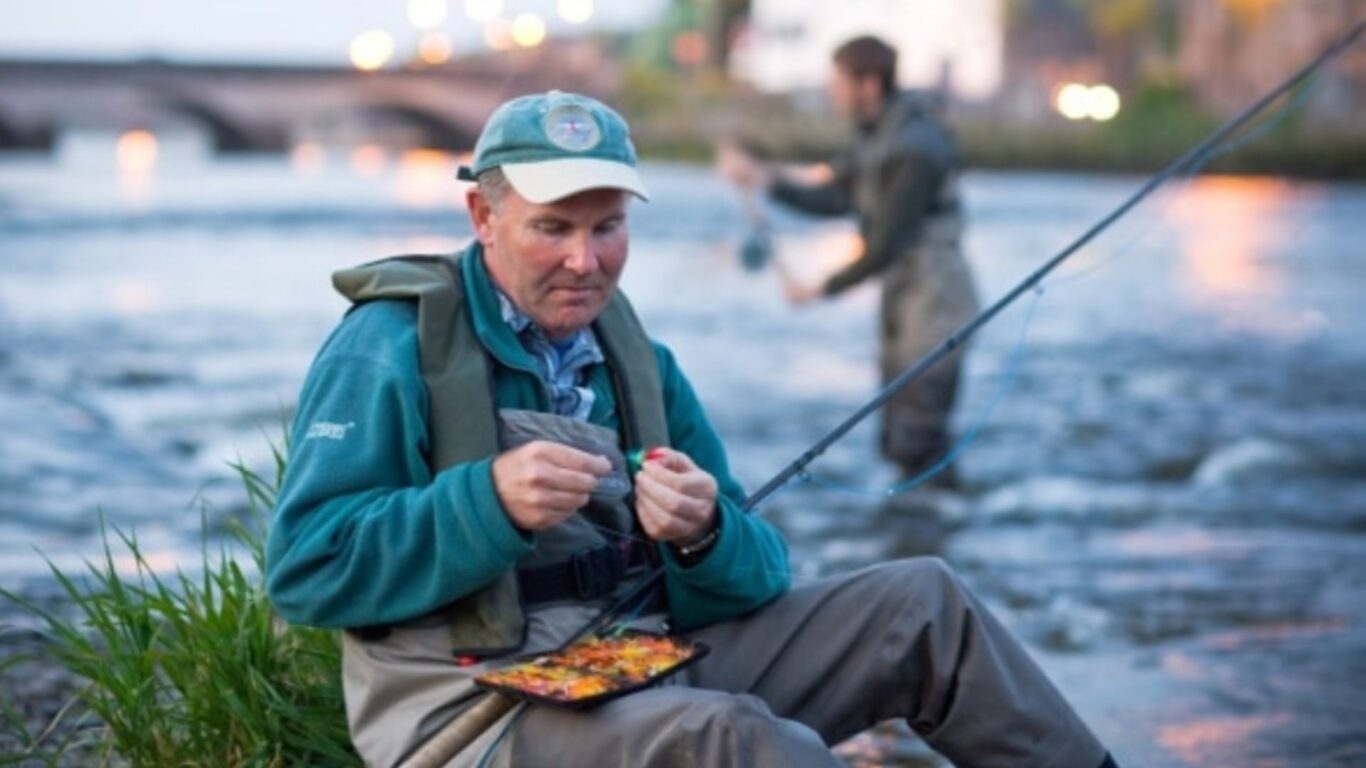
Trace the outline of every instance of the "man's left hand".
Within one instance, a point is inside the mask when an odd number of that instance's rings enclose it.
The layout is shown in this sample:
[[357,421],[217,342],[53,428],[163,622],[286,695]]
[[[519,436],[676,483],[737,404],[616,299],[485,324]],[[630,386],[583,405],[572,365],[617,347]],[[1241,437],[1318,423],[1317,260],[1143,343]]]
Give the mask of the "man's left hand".
[[646,534],[656,541],[686,544],[702,537],[713,527],[716,514],[717,483],[710,474],[696,466],[686,454],[666,448],[653,449],[635,479],[637,515]]

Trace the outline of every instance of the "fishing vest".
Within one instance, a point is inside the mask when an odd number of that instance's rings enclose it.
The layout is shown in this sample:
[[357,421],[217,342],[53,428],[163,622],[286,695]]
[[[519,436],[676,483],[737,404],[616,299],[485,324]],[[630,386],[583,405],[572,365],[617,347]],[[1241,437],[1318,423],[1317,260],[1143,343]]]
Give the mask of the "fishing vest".
[[960,162],[951,134],[941,122],[929,115],[925,97],[908,92],[895,96],[870,133],[861,137],[850,149],[844,160],[853,172],[852,203],[860,218],[861,234],[867,239],[872,228],[888,226],[892,223],[873,219],[889,192],[880,171],[891,158],[911,153],[919,158],[931,180],[929,197],[926,201],[925,217],[930,222],[949,220],[957,222],[961,216],[958,185]]
[[[549,565],[547,558],[566,560],[567,554],[602,546],[606,541],[595,525],[630,534],[634,518],[629,502],[630,482],[622,451],[669,444],[662,387],[654,348],[626,298],[618,290],[592,326],[611,374],[620,429],[614,436],[609,429],[554,415],[498,408],[495,398],[492,357],[476,333],[468,294],[471,265],[463,259],[480,259],[478,245],[458,256],[403,255],[333,274],[333,287],[357,305],[374,300],[409,300],[417,304],[417,336],[421,376],[428,393],[429,465],[434,475],[453,465],[485,459],[533,439],[557,439],[558,433],[571,432],[588,437],[592,450],[605,452],[626,487],[611,500],[601,501],[596,493],[589,506],[565,524],[538,533],[536,551],[518,563],[518,569]],[[527,624],[516,569],[509,569],[491,584],[434,612],[449,628],[453,653],[483,656],[513,651],[523,644]]]

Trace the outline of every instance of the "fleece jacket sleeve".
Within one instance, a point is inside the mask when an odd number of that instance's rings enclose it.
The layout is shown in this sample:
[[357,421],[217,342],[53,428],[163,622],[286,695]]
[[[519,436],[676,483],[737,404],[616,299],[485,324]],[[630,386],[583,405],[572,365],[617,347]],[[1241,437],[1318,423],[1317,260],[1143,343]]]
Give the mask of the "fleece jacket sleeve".
[[324,348],[307,377],[292,433],[290,462],[277,500],[267,544],[267,590],[281,616],[294,623],[339,628],[388,623],[420,615],[489,584],[532,548],[532,537],[513,526],[494,491],[490,459],[452,466],[433,477],[423,456],[427,441],[425,389],[417,372],[415,334],[384,327],[394,312],[365,306],[351,314]]

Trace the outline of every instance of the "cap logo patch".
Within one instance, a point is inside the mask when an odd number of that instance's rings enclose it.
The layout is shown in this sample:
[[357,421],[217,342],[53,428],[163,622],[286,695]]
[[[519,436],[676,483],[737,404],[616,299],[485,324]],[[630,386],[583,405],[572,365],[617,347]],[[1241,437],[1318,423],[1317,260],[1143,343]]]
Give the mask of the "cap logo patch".
[[599,144],[602,138],[601,131],[596,121],[587,109],[579,105],[569,104],[555,107],[546,114],[543,120],[543,127],[547,137],[555,146],[568,151],[580,152],[590,150]]

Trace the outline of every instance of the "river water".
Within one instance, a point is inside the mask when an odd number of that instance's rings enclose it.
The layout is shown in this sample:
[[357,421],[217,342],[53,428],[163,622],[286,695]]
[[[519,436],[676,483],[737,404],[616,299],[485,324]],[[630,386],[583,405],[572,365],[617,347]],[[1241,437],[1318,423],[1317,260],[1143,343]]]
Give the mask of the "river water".
[[[798,582],[894,557],[932,553],[948,559],[1018,633],[1126,766],[1363,765],[1366,754],[1366,311],[1366,187],[1258,179],[1202,178],[1168,187],[984,331],[971,348],[956,426],[976,436],[958,461],[966,493],[879,498],[895,474],[877,458],[871,424],[857,429],[813,467],[813,481],[791,487],[763,510],[790,537]],[[153,171],[120,171],[105,160],[113,141],[94,136],[66,144],[57,158],[0,159],[0,585],[38,595],[51,588],[39,550],[66,568],[98,552],[98,517],[134,531],[157,568],[197,561],[204,521],[214,533],[246,512],[228,461],[264,467],[314,352],[345,307],[326,279],[332,270],[392,253],[453,251],[469,236],[450,159],[427,154],[209,161],[168,144]],[[702,169],[649,165],[654,202],[632,208],[632,254],[624,284],[654,334],[674,348],[729,447],[737,474],[754,489],[875,390],[875,288],[809,309],[788,308],[771,273],[744,273],[734,255],[745,226],[733,195]],[[994,298],[1139,186],[1136,177],[977,173],[967,176],[968,254],[984,298]],[[850,225],[775,212],[779,252],[794,272],[813,279],[839,265],[855,245]],[[916,765],[934,762],[907,731],[888,728],[843,746],[854,763]]]

